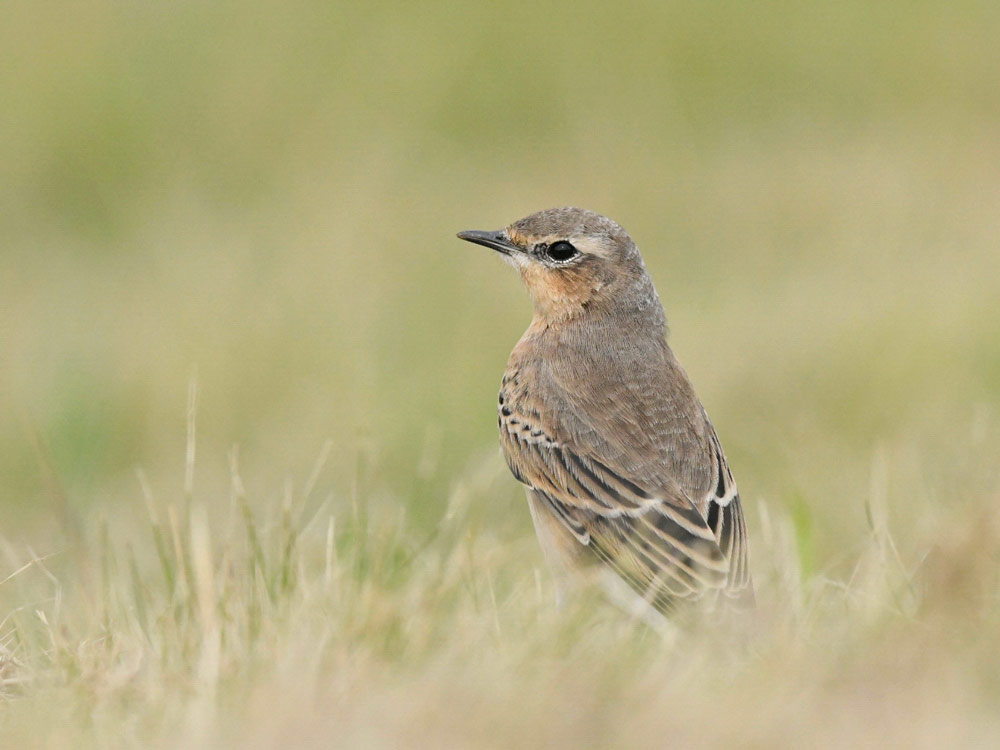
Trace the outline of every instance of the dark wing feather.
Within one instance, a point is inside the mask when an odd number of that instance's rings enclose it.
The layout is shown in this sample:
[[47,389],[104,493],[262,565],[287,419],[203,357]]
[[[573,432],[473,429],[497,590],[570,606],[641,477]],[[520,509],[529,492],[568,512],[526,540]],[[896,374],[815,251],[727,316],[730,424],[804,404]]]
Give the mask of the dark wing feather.
[[742,596],[745,589],[752,598],[748,559],[747,531],[740,498],[717,436],[714,429],[710,429],[710,443],[713,454],[714,488],[707,498],[706,520],[713,533],[722,552],[729,562],[729,571],[726,590],[730,596]]

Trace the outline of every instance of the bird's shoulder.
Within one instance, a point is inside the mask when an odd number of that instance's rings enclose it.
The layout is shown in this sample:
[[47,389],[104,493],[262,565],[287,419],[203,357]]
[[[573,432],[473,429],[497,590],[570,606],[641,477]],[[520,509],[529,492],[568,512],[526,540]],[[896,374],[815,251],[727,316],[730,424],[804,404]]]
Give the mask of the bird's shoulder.
[[563,447],[585,457],[599,460],[618,474],[655,491],[678,483],[696,497],[708,489],[713,471],[711,466],[712,428],[685,372],[662,337],[630,335],[630,331],[572,333],[529,329],[513,351],[501,384],[498,407],[501,439],[508,462],[514,467],[519,452],[541,441]]

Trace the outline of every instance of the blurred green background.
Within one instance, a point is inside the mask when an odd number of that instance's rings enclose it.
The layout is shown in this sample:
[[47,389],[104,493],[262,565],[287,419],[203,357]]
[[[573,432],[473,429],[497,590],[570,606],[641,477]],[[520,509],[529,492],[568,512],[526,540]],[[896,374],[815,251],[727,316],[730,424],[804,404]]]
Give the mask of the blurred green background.
[[[106,2],[5,3],[0,29],[0,535],[42,544],[66,531],[62,496],[79,520],[142,509],[133,467],[142,466],[160,495],[181,495],[188,382],[198,380],[198,491],[207,498],[228,484],[227,452],[238,443],[247,479],[277,499],[284,477],[304,478],[327,438],[334,446],[323,488],[341,498],[363,480],[404,501],[416,527],[434,523],[455,480],[485,460],[504,472],[495,442],[495,393],[508,353],[530,318],[530,306],[516,276],[485,252],[454,239],[457,229],[498,227],[541,208],[572,203],[604,213],[623,223],[642,248],[672,323],[672,341],[719,430],[748,504],[763,500],[793,512],[817,565],[836,565],[844,536],[862,529],[873,464],[888,455],[894,473],[977,476],[984,492],[995,492],[996,467],[971,466],[967,446],[996,441],[1000,386],[1000,54],[1000,6],[993,3],[593,2],[536,3]],[[519,488],[498,480],[493,514],[529,531]],[[913,523],[900,496],[894,521]]]

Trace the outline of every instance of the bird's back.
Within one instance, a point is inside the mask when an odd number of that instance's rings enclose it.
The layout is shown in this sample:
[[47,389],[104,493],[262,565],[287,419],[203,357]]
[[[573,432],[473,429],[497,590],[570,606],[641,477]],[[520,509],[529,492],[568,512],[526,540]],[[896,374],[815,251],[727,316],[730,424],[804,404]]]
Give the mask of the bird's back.
[[[631,330],[610,323],[600,326],[588,325],[586,330],[531,326],[510,356],[501,392],[510,411],[529,417],[535,413],[543,426],[570,448],[597,459],[651,491],[664,490],[677,484],[693,498],[700,498],[711,488],[711,463],[700,459],[709,453],[711,426],[688,378],[661,334]],[[516,443],[504,443],[516,452]]]

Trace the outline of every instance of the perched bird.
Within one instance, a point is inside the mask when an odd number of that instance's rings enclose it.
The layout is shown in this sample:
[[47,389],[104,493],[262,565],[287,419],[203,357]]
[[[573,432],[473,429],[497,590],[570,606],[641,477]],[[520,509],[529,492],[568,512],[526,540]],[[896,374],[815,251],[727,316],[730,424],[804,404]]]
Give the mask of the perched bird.
[[722,596],[745,604],[753,601],[745,522],[737,489],[715,431],[686,374],[666,342],[666,317],[636,244],[616,222],[590,211],[565,206],[538,212],[497,231],[462,231],[457,237],[493,249],[518,270],[532,297],[535,316],[510,356],[499,394],[499,427],[503,453],[515,478],[526,486],[531,515],[543,552],[563,585],[578,574],[595,578],[613,599],[642,618],[660,620],[682,600]]

